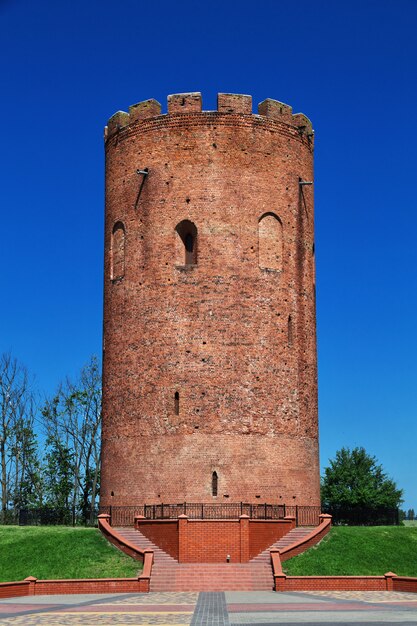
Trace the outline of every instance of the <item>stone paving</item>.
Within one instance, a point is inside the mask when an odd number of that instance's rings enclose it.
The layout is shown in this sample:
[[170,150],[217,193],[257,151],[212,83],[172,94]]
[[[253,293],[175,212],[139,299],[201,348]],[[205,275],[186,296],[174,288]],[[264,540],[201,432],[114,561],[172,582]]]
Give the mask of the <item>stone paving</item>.
[[121,626],[125,625],[194,626],[233,626],[246,625],[257,626],[301,624],[308,626],[327,624],[374,626],[378,624],[417,625],[417,594],[394,592],[298,592],[289,593],[260,592],[220,592],[180,593],[170,592],[143,594],[111,594],[25,597],[0,600],[0,624],[14,626]]

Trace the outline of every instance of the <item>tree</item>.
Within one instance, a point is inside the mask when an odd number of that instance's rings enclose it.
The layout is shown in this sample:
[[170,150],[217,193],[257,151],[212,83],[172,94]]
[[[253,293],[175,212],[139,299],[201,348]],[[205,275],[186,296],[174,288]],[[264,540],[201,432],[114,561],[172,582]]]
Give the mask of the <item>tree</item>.
[[33,402],[29,402],[25,416],[21,416],[16,422],[11,437],[10,454],[11,462],[12,483],[9,490],[10,498],[15,512],[22,508],[33,507],[41,507],[43,502],[43,490],[44,486],[42,464],[39,454],[38,442],[36,433],[34,428],[35,414],[35,409]]
[[396,483],[388,477],[375,457],[368,454],[363,447],[357,447],[353,449],[343,448],[336,452],[336,458],[330,461],[330,466],[326,468],[321,487],[322,506],[327,509],[343,506],[353,507],[386,508],[397,508],[402,501],[403,491],[397,487]]
[[[89,363],[82,369],[79,379],[74,383],[69,380],[62,384],[53,398],[47,401],[42,412],[44,426],[47,436],[47,443],[49,450],[48,464],[50,468],[49,474],[51,477],[54,468],[61,470],[62,491],[65,495],[66,505],[74,510],[80,510],[85,521],[93,522],[99,487],[100,456],[101,398],[101,378],[97,359],[93,356]],[[48,490],[51,506],[56,506],[57,491]]]
[[5,521],[11,507],[16,512],[22,503],[22,499],[33,499],[37,486],[38,473],[37,444],[34,429],[34,422],[36,410],[34,397],[26,368],[8,353],[0,356],[0,481],[1,503],[1,519]]
[[68,511],[70,507],[70,499],[73,488],[73,484],[74,466],[71,451],[63,442],[56,439],[48,439],[46,443],[49,451],[46,455],[46,467],[44,468],[46,488],[46,493],[48,505],[55,509],[64,511]]
[[414,509],[409,509],[407,513],[407,519],[410,520],[414,520],[415,518],[415,513]]

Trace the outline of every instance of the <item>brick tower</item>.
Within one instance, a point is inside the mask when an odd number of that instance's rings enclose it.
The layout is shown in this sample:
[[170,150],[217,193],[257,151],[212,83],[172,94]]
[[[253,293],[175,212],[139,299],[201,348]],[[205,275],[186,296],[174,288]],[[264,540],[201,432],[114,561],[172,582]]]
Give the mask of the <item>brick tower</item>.
[[269,98],[258,105],[258,114],[253,114],[251,96],[219,93],[217,111],[203,111],[200,93],[169,95],[167,115],[155,100],[144,101],[112,116],[106,129],[106,206],[103,393],[102,506],[166,502],[262,502],[319,505],[313,196],[313,136],[310,121],[302,114],[293,114],[289,106]]

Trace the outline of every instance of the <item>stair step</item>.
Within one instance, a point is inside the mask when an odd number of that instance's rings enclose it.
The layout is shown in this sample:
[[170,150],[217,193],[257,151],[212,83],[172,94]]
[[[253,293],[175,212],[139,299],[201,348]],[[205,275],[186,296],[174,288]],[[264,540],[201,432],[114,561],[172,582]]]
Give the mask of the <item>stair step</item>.
[[304,538],[311,532],[312,528],[310,527],[298,527],[293,529],[283,537],[256,556],[251,559],[250,563],[270,563],[270,551],[273,549],[282,549]]
[[296,528],[256,556],[248,563],[180,563],[134,528],[119,527],[115,529],[127,540],[141,549],[151,549],[154,553],[154,562],[151,575],[150,586],[150,591],[217,591],[234,590],[247,591],[272,590],[274,583],[270,561],[270,549],[281,549],[303,538],[310,532],[311,528]]

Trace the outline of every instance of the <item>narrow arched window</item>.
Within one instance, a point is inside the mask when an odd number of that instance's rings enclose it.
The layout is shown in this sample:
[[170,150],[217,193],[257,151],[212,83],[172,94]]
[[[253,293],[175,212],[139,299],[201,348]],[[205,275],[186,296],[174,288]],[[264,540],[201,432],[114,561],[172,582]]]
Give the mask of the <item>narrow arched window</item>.
[[212,474],[212,496],[217,496],[218,494],[218,476],[216,471],[215,470]]
[[184,265],[189,266],[197,264],[197,229],[194,223],[188,220],[183,220],[177,225],[175,229],[177,237],[177,248],[176,261],[178,265]]
[[259,260],[259,267],[265,269],[282,270],[283,264],[283,239],[282,224],[279,218],[274,213],[265,213],[260,219],[258,225],[258,238]]
[[288,320],[288,334],[287,338],[288,342],[288,347],[292,347],[293,343],[293,324],[292,317],[293,316],[289,315]]
[[116,222],[113,228],[111,244],[111,279],[114,280],[122,278],[125,272],[125,229],[122,222]]
[[177,390],[174,395],[174,411],[175,415],[179,415],[179,411],[180,407],[179,402],[179,393]]

